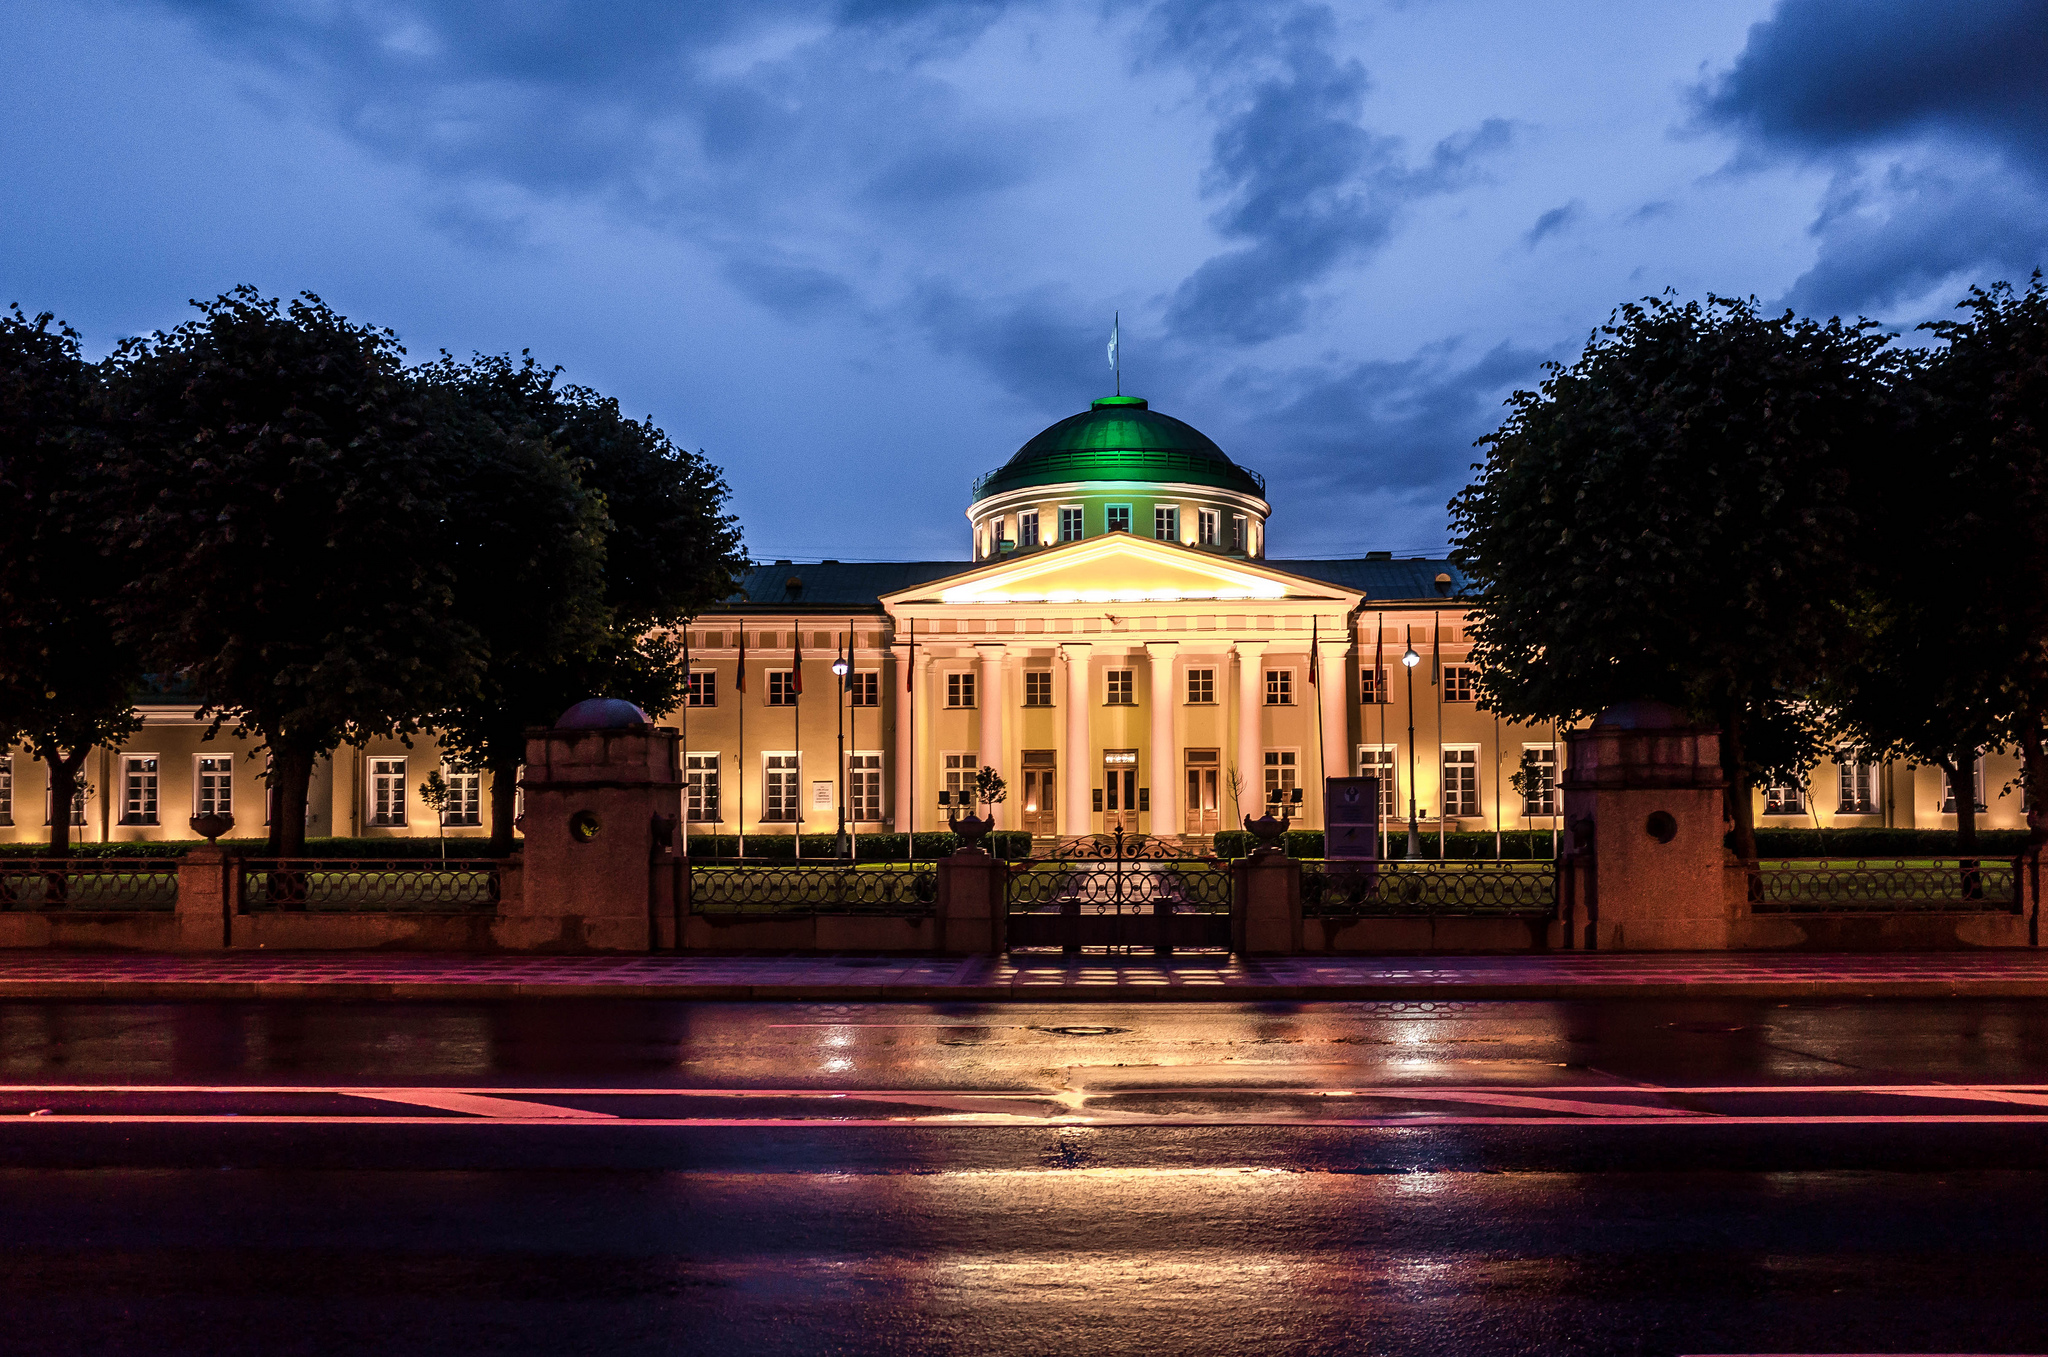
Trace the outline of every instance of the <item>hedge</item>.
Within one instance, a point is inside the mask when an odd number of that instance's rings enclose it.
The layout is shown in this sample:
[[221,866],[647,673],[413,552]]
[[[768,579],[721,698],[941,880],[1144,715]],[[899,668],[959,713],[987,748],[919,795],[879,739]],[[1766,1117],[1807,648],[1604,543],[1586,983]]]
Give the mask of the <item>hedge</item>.
[[[959,848],[959,836],[949,831],[924,831],[915,835],[914,851],[906,852],[908,836],[897,832],[855,835],[856,858],[860,860],[900,861],[905,860],[929,861],[949,856]],[[795,860],[800,838],[803,859],[833,860],[839,847],[836,834],[808,834],[800,836],[780,835],[748,835],[745,842],[745,857],[773,861]],[[735,858],[740,855],[740,836],[733,834],[689,836],[688,852],[692,857]],[[995,831],[988,835],[983,844],[999,858],[1018,859],[1030,857],[1030,834],[1019,831]]]
[[[1958,836],[1954,830],[1882,828],[1797,829],[1767,827],[1756,831],[1760,858],[1800,858],[1821,857],[1877,859],[1956,856]],[[1490,832],[1461,831],[1444,834],[1443,856],[1452,859],[1489,859],[1495,856],[1495,836]],[[1552,853],[1549,830],[1515,830],[1502,833],[1499,852],[1507,858],[1548,858]],[[2024,830],[1979,830],[1978,853],[1987,858],[2016,856],[2024,849],[2029,833]],[[1323,856],[1324,842],[1321,831],[1295,830],[1284,835],[1282,845],[1289,857],[1313,859]],[[1249,853],[1255,841],[1246,830],[1221,831],[1213,837],[1218,856],[1239,857]],[[1390,861],[1406,857],[1406,828],[1391,829],[1387,843]],[[1435,859],[1439,854],[1436,834],[1422,834],[1422,858]]]
[[[417,859],[441,857],[444,841],[448,858],[474,859],[491,857],[489,838],[393,838],[329,837],[306,839],[304,856],[311,858]],[[190,849],[203,846],[203,839],[175,839],[108,843],[73,843],[70,850],[75,857],[181,858]],[[267,839],[223,839],[218,841],[220,848],[241,856],[262,857],[268,853]],[[47,842],[0,843],[0,857],[39,857],[47,853]]]
[[[1548,858],[1552,856],[1551,833],[1547,830],[1505,830],[1499,838],[1498,852],[1508,858]],[[1493,859],[1496,855],[1496,836],[1491,832],[1456,831],[1443,834],[1443,857],[1457,859]],[[1289,857],[1309,859],[1322,858],[1325,848],[1323,832],[1312,830],[1292,830],[1283,835],[1282,846]],[[1255,837],[1244,830],[1225,830],[1213,836],[1216,854],[1230,859],[1247,855],[1255,845]],[[1405,826],[1388,830],[1387,849],[1390,861],[1406,857],[1407,837]],[[1422,858],[1438,858],[1438,836],[1434,833],[1422,834]]]

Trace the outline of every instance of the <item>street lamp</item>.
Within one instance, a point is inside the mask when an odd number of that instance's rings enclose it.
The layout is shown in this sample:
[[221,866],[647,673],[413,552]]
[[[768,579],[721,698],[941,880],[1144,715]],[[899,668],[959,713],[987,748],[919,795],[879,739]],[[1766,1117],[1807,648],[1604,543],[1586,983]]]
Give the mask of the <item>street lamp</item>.
[[843,859],[851,857],[847,828],[845,794],[845,720],[849,697],[847,678],[850,668],[844,648],[832,662],[831,669],[839,683],[841,692],[836,704],[838,760],[836,797],[838,813],[837,855]]
[[1406,670],[1408,726],[1408,740],[1410,783],[1410,822],[1406,855],[1410,861],[1419,860],[1421,853],[1416,796],[1416,777],[1413,673],[1421,658],[1413,647],[1411,630],[1409,645],[1400,660]]

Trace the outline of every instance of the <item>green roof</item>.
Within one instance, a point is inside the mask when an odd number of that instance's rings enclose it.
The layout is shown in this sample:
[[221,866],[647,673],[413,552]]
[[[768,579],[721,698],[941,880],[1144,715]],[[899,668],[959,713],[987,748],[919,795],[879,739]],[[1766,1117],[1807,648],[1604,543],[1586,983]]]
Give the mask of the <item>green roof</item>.
[[1024,444],[1003,467],[982,476],[972,488],[975,503],[995,493],[1031,486],[1080,481],[1170,481],[1217,487],[1265,498],[1264,478],[1232,462],[1212,440],[1185,422],[1150,409],[1144,398],[1115,396],[1094,400],[1090,410],[1057,422]]

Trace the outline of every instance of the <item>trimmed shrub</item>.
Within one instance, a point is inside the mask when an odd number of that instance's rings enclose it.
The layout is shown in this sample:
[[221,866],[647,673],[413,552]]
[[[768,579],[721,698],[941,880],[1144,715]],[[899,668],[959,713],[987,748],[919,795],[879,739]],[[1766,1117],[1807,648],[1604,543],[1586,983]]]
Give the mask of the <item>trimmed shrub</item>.
[[[443,841],[436,838],[390,838],[332,837],[305,840],[305,856],[312,858],[439,859]],[[197,838],[130,842],[72,844],[73,857],[176,858],[205,843]],[[467,859],[490,858],[490,844],[487,838],[446,839],[446,857]],[[242,857],[263,857],[268,851],[266,839],[240,838],[218,840],[218,847]],[[0,855],[11,857],[37,857],[48,849],[44,842],[0,844]]]

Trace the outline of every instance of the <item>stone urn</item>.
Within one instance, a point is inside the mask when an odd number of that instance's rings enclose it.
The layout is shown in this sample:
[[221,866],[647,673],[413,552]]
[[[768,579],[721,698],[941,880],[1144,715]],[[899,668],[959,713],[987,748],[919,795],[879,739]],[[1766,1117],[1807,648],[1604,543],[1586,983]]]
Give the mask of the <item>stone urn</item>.
[[1282,852],[1281,841],[1287,829],[1287,822],[1269,813],[1256,819],[1246,816],[1244,820],[1244,827],[1255,839],[1254,855],[1267,855]]
[[995,827],[993,816],[980,818],[970,815],[952,821],[950,827],[960,840],[960,848],[964,851],[982,851],[982,841]]
[[216,813],[192,815],[189,821],[190,828],[210,845],[233,828],[235,822],[232,814]]

